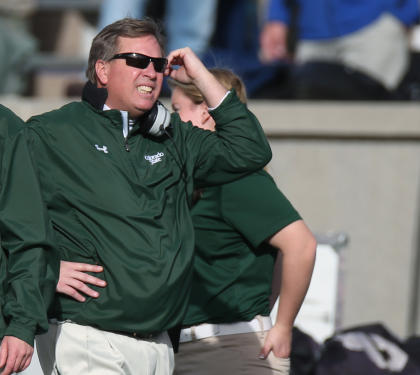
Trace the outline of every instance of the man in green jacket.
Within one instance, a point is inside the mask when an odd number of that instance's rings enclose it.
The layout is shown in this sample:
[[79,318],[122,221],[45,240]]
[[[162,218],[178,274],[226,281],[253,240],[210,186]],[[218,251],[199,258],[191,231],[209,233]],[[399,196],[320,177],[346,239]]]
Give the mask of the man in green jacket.
[[[1,239],[0,260],[0,336],[2,340],[0,348],[0,370],[2,375],[8,375],[14,372],[22,371],[29,366],[32,357],[35,334],[46,332],[48,328],[47,309],[53,297],[58,277],[59,263],[58,253],[52,249],[52,228],[45,213],[36,173],[33,168],[30,155],[26,143],[18,145],[19,157],[11,158],[15,151],[17,134],[25,123],[5,106],[0,105],[0,149],[1,161],[0,228]],[[9,189],[10,184],[14,186],[13,190]]]
[[[233,91],[227,92],[188,47],[174,51],[164,58],[162,33],[152,20],[123,19],[104,28],[93,40],[87,70],[88,81],[83,93],[82,102],[73,102],[59,109],[30,119],[24,133],[41,176],[42,190],[57,237],[63,261],[86,263],[103,267],[101,277],[107,286],[97,298],[88,297],[84,305],[65,295],[58,295],[53,316],[58,320],[54,366],[43,360],[46,347],[39,340],[38,348],[44,372],[57,374],[171,374],[173,369],[173,351],[166,331],[180,323],[185,312],[190,288],[194,236],[189,208],[193,189],[231,181],[266,165],[271,157],[270,148],[259,123]],[[177,114],[172,115],[157,101],[165,74],[178,81],[197,85],[212,108],[211,113],[217,124],[217,132],[204,131],[180,120]],[[70,285],[58,285],[58,292],[64,292]]]

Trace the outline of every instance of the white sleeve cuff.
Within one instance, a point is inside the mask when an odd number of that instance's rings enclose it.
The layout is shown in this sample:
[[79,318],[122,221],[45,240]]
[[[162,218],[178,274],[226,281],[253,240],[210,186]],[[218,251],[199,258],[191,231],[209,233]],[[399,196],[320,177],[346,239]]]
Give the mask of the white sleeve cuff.
[[218,104],[217,106],[213,107],[208,107],[208,110],[211,111],[212,111],[218,108],[229,94],[232,91],[230,90],[228,91],[227,91],[223,98],[221,100]]

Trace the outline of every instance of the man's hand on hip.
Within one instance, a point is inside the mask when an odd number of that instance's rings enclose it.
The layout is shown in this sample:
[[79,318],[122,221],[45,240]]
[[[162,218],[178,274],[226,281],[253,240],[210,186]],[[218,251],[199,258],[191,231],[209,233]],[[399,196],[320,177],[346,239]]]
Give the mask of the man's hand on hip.
[[88,296],[95,298],[99,297],[99,293],[86,285],[89,284],[101,287],[106,287],[106,282],[85,272],[103,272],[103,267],[101,266],[83,263],[60,261],[60,274],[58,283],[56,289],[57,292],[68,295],[69,296],[80,302],[84,302],[86,299],[80,292]]

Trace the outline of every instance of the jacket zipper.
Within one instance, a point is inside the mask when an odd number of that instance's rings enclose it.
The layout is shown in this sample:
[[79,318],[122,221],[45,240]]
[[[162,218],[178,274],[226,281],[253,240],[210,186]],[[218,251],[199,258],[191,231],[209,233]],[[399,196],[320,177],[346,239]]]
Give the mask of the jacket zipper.
[[130,132],[130,128],[128,114],[126,111],[121,111],[122,118],[123,124],[123,128],[124,146],[126,151],[128,152],[130,151],[128,143],[128,140]]

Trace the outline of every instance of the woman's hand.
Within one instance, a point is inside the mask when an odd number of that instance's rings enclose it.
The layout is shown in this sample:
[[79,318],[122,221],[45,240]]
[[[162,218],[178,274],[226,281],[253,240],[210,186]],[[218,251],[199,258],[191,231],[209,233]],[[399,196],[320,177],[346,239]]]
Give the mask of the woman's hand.
[[292,330],[290,327],[284,327],[276,324],[269,331],[265,340],[263,348],[261,349],[260,356],[261,359],[266,359],[271,351],[276,357],[283,358],[289,358],[291,352]]

